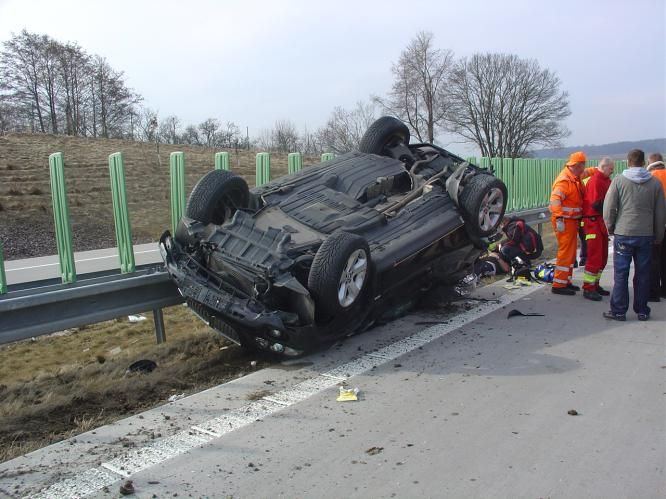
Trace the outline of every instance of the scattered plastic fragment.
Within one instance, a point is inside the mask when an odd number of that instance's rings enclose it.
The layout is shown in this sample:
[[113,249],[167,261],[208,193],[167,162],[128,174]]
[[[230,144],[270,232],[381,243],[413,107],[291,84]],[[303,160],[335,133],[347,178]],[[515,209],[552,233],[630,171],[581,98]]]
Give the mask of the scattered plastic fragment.
[[358,401],[358,396],[359,390],[358,388],[348,389],[342,386],[341,386],[339,390],[339,396],[335,399],[339,402],[352,401]]
[[146,317],[143,315],[139,314],[137,315],[129,315],[128,318],[129,322],[134,323],[140,322],[146,320]]
[[543,317],[544,315],[545,314],[535,313],[524,313],[516,309],[513,309],[508,312],[507,319],[517,316],[532,317],[537,317],[535,316]]
[[176,394],[172,395],[167,399],[169,403],[170,402],[174,402],[185,397],[185,394],[183,393],[179,394]]
[[572,409],[568,411],[568,415],[575,416],[579,415],[578,411],[574,409]]
[[385,449],[382,447],[371,447],[364,452],[369,455],[376,455],[382,452]]

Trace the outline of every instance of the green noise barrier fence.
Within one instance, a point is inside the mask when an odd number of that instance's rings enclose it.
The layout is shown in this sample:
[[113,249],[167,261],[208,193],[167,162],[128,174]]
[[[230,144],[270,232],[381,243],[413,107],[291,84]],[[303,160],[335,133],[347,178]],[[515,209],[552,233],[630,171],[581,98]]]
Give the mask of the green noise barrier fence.
[[270,153],[266,152],[261,152],[256,155],[256,170],[255,185],[260,186],[267,183],[271,180],[270,164]]
[[175,234],[177,226],[185,211],[185,202],[186,198],[185,185],[185,161],[183,152],[174,152],[170,154],[170,188],[171,214],[172,234]]
[[59,259],[59,265],[62,281],[64,283],[72,283],[76,281],[76,274],[73,251],[71,228],[66,188],[64,172],[64,161],[63,154],[59,152],[49,155],[49,165],[56,240]]
[[130,222],[129,217],[127,199],[123,157],[122,152],[117,152],[109,156],[109,168],[111,184],[112,200],[115,228],[121,273],[135,272],[135,259],[134,255]]
[[214,154],[214,164],[215,169],[220,170],[224,170],[228,171],[230,169],[229,164],[229,152],[219,152]]
[[288,153],[288,173],[293,174],[301,170],[303,166],[303,156],[299,151],[294,153]]
[[5,294],[7,291],[7,284],[5,271],[4,264],[4,254],[2,241],[0,241],[0,294]]

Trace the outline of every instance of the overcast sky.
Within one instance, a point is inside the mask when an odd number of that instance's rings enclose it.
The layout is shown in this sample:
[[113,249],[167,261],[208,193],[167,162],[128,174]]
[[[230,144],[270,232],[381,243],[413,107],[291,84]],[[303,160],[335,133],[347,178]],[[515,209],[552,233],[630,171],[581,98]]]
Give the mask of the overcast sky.
[[[335,105],[351,109],[358,100],[368,101],[371,94],[385,95],[391,85],[391,65],[419,30],[433,32],[436,46],[453,50],[456,56],[469,56],[478,52],[504,52],[538,60],[541,66],[555,71],[570,95],[571,116],[566,123],[572,133],[564,145],[592,144],[666,137],[666,0],[543,1],[533,0],[330,1],[182,0],[0,0],[0,42],[24,29],[81,45],[87,52],[104,56],[115,69],[124,71],[129,85],[145,98],[145,105],[159,111],[161,117],[175,113],[186,125],[212,117],[249,127],[251,137],[280,119],[290,119],[301,129],[306,125],[312,130],[324,124]],[[475,152],[469,147],[451,143],[451,137],[442,137],[441,144],[456,151]]]

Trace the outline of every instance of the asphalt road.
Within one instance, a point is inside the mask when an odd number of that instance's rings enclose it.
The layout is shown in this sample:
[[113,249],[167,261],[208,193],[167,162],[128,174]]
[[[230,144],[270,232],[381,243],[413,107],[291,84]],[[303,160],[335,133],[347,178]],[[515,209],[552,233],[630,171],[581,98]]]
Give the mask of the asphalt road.
[[[5,261],[5,270],[8,285],[60,277],[59,264],[59,259],[57,255],[19,260]],[[109,248],[75,253],[74,257],[77,274],[116,269],[120,268],[117,248]],[[136,265],[152,263],[161,261],[157,243],[140,244],[134,247]]]
[[[124,475],[133,481],[137,497],[186,497],[385,498],[394,497],[661,498],[666,496],[666,301],[653,305],[652,321],[639,323],[631,312],[626,323],[607,321],[600,316],[608,304],[552,295],[545,286],[506,290],[504,281],[479,290],[477,296],[490,299],[503,295],[501,304],[485,303],[455,316],[439,310],[406,317],[350,339],[327,351],[259,372],[0,465],[0,491],[18,496],[42,490],[40,497],[63,497],[90,494],[95,497],[116,497]],[[358,402],[336,402],[342,379],[347,386],[360,388]],[[542,317],[506,317],[512,308],[546,315]]]

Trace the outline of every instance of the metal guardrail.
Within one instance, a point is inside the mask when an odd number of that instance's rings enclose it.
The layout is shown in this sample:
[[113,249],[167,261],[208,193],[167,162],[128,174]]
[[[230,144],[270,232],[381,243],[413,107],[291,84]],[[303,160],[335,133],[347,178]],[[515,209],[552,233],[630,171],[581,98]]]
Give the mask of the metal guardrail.
[[[166,341],[161,308],[178,304],[184,301],[162,265],[151,264],[139,267],[134,273],[103,272],[79,275],[77,281],[69,284],[57,283],[52,280],[11,285],[6,294],[0,296],[0,344],[7,343],[125,316],[153,310],[156,333],[158,343]],[[548,208],[537,208],[510,213],[525,219],[530,224],[540,226],[549,220]]]
[[52,284],[53,280],[10,286],[8,292],[0,297],[0,344],[7,343],[138,313],[153,310],[154,314],[158,343],[165,340],[161,308],[182,303],[184,300],[162,266],[150,265],[130,274],[110,273],[95,273],[92,277],[80,276],[77,282],[69,284]]

